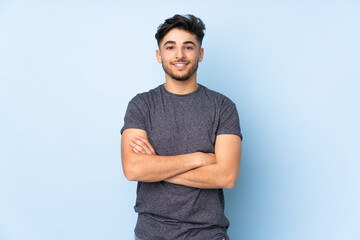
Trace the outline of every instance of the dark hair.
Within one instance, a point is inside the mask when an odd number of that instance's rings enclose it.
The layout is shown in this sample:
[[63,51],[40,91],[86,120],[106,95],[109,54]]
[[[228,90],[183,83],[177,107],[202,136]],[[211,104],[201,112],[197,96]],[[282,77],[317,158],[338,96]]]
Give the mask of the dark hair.
[[204,36],[205,26],[201,19],[196,17],[195,16],[190,14],[182,16],[182,15],[177,14],[170,18],[166,19],[164,23],[159,25],[159,26],[155,35],[155,37],[157,40],[158,45],[160,45],[160,43],[163,39],[166,34],[171,30],[175,28],[184,30],[196,35],[197,39],[201,45]]

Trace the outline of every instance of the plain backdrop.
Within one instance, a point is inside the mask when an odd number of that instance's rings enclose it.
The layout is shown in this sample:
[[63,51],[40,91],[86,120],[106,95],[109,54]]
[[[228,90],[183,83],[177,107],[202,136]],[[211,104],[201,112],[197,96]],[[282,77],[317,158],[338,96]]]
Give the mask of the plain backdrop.
[[238,183],[234,189],[225,191],[227,217],[232,222],[228,232],[232,240],[360,240],[360,127],[359,98],[360,62],[360,2],[355,0],[321,1],[204,1],[144,1],[82,1],[0,0],[0,240],[105,240],[132,239],[136,216],[134,210],[136,183],[127,181],[122,172],[120,153],[120,131],[128,102],[137,93],[146,91],[164,83],[164,72],[155,57],[156,43],[154,35],[159,24],[175,14],[195,14],[205,22],[207,29],[203,44],[205,51],[204,61],[199,65],[198,78],[199,83],[224,94],[235,102],[239,113],[244,137],[242,161]]

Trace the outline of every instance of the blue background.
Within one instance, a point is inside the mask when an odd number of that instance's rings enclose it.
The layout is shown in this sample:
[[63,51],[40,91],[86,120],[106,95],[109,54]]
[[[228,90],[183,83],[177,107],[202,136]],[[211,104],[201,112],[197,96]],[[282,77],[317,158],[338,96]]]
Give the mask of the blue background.
[[226,191],[226,213],[231,222],[229,233],[231,239],[262,240],[291,240],[295,239],[360,240],[360,140],[359,86],[360,74],[360,1],[202,1],[82,1],[0,0],[0,240],[99,240],[132,239],[136,216],[134,209],[136,183],[127,181],[123,175],[120,156],[120,131],[128,101],[136,94],[164,83],[164,72],[155,57],[156,43],[154,35],[159,24],[175,13],[192,13],[204,20],[207,29],[204,41],[205,57],[199,67],[198,82],[228,96],[236,103],[240,116],[244,138],[241,170],[236,188]]

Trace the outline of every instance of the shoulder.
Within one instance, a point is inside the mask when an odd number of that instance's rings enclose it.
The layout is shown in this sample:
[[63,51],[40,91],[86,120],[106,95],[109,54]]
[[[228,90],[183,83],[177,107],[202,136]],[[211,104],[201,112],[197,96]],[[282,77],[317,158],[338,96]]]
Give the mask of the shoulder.
[[144,104],[160,94],[160,89],[161,85],[157,87],[150,90],[146,92],[139,93],[130,100],[130,103],[134,104],[138,104],[139,105]]
[[223,94],[213,90],[211,90],[206,87],[202,85],[200,85],[203,89],[204,92],[206,96],[213,100],[216,104],[223,105],[235,105],[233,101],[229,98]]

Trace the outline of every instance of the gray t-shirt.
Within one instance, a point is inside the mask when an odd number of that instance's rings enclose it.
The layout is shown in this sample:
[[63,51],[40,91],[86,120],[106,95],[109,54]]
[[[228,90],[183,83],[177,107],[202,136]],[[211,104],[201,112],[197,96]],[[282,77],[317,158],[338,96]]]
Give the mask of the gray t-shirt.
[[[216,135],[222,134],[234,134],[242,137],[240,127],[238,114],[235,105],[230,99],[199,84],[199,88],[190,94],[179,95],[168,92],[163,85],[144,93],[139,94],[130,101],[127,110],[123,127],[121,133],[126,129],[131,128],[143,129],[147,132],[150,142],[158,155],[169,156],[197,152],[214,153]],[[144,182],[138,182],[135,211],[139,213],[135,232],[136,236],[142,240],[191,239],[227,239],[226,231],[229,225],[229,221],[224,214],[224,197],[222,189],[199,189],[161,181],[152,183]]]

